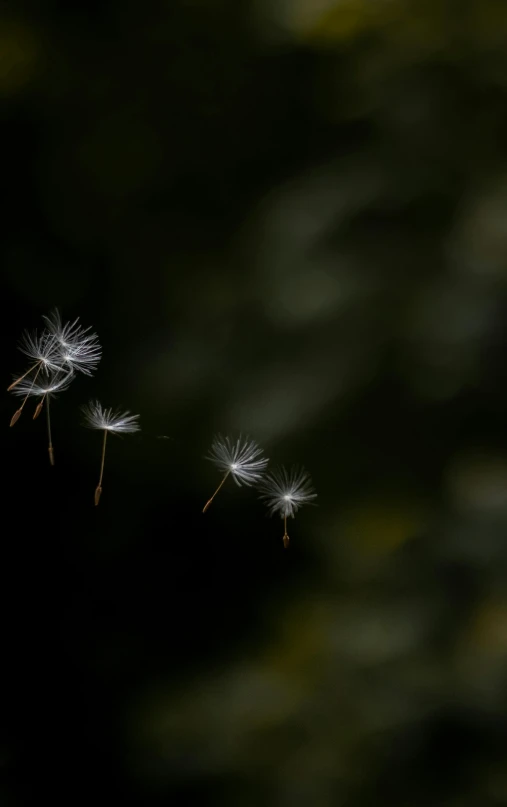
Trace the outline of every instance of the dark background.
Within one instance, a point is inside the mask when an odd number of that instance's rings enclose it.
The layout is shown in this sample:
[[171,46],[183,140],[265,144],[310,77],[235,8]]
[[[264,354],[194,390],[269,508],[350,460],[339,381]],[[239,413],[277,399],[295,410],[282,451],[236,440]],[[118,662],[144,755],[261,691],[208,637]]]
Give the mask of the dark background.
[[[56,466],[48,464],[44,418],[33,423],[29,409],[11,430],[8,425],[18,399],[3,395],[2,663],[2,708],[0,722],[0,801],[8,807],[35,803],[183,804],[280,807],[498,805],[507,803],[507,9],[504,0],[321,1],[146,0],[143,4],[31,2],[4,4],[0,11],[0,89],[2,136],[2,339],[5,388],[25,364],[16,346],[24,328],[34,329],[54,306],[98,332],[104,356],[93,379],[80,376],[52,406]],[[215,433],[243,432],[258,440],[274,463],[303,463],[318,492],[318,508],[304,507],[290,526],[291,549],[283,551],[281,520],[268,518],[254,491],[227,484],[204,517],[200,510],[221,478],[204,457]],[[100,459],[101,435],[83,428],[79,406],[94,398],[141,415],[141,434],[109,439],[101,506],[92,505]]]

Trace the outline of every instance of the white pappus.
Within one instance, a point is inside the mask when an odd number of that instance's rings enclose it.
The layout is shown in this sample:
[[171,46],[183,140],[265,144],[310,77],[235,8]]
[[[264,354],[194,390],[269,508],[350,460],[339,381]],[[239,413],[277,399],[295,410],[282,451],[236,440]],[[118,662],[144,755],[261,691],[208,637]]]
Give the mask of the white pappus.
[[289,470],[282,466],[268,473],[260,485],[260,496],[268,507],[271,516],[278,512],[284,520],[284,531],[283,542],[286,549],[289,544],[289,537],[287,533],[287,517],[293,518],[300,507],[313,501],[317,496],[312,484],[310,475],[302,467],[294,466]]
[[79,317],[75,321],[63,324],[58,309],[54,309],[52,313],[43,317],[47,325],[47,329],[56,342],[60,356],[60,362],[67,369],[75,370],[89,376],[95,371],[102,357],[102,349],[98,341],[97,333],[90,333],[91,327],[84,328],[79,324]]
[[[62,368],[62,362],[58,344],[54,336],[46,329],[39,334],[38,331],[32,332],[25,331],[22,336],[19,345],[20,352],[36,363],[17,381],[21,380],[33,370],[38,368],[38,373],[41,369],[47,372],[59,372]],[[17,382],[15,380],[8,389],[11,390]]]
[[68,389],[75,377],[74,373],[71,371],[64,375],[60,372],[54,373],[47,377],[47,380],[41,379],[32,381],[26,378],[20,381],[12,391],[13,395],[45,398],[46,396],[51,397]]
[[131,415],[129,411],[122,412],[108,408],[103,407],[99,401],[95,400],[82,407],[86,426],[93,429],[104,430],[119,434],[122,433],[133,433],[139,431],[140,427],[138,421],[140,415]]
[[203,508],[204,513],[206,511],[229,475],[234,479],[235,483],[239,486],[243,484],[249,486],[256,484],[261,480],[269,462],[263,451],[256,442],[247,436],[240,435],[235,441],[228,436],[224,437],[219,434],[213,440],[210,451],[206,458],[212,462],[224,475],[220,484]]

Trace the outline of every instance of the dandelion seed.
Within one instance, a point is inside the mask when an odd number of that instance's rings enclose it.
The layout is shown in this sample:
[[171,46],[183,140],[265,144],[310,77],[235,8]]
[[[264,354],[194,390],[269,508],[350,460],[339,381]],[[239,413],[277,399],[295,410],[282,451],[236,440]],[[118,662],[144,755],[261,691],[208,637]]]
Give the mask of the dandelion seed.
[[230,438],[217,435],[213,440],[209,455],[207,457],[224,475],[222,480],[212,496],[206,503],[203,509],[204,514],[230,474],[239,487],[243,484],[250,486],[258,483],[262,477],[268,464],[269,460],[263,457],[263,451],[256,442],[247,437],[240,437],[235,441]]
[[[41,371],[42,377],[63,372],[61,360],[55,340],[49,332],[45,331],[41,335],[25,333],[22,338],[20,345],[20,350],[31,359],[37,358],[36,363],[29,368],[23,375],[19,377],[9,386],[8,391],[15,391],[18,385],[24,386],[24,399],[21,405],[11,418],[10,427],[14,426],[20,416]],[[35,370],[35,374],[31,382],[25,379]]]
[[75,321],[63,324],[57,308],[49,315],[43,315],[49,332],[55,340],[61,360],[66,369],[82,372],[86,375],[91,376],[97,367],[102,355],[102,349],[99,343],[97,334],[90,332],[92,327],[84,328],[79,324],[79,317]]
[[41,370],[47,374],[63,371],[63,363],[58,345],[54,337],[48,330],[44,330],[40,335],[36,332],[33,333],[25,332],[20,341],[19,347],[20,351],[34,362],[25,373],[13,381],[8,388],[10,392],[31,373],[36,369],[36,379]]
[[284,531],[283,540],[284,548],[288,548],[290,539],[287,533],[287,517],[293,518],[300,507],[308,503],[312,503],[317,496],[312,485],[310,476],[304,469],[294,466],[288,472],[283,466],[268,474],[260,484],[261,498],[266,502],[271,516],[278,512],[284,520]]
[[133,433],[139,431],[140,427],[138,423],[139,415],[131,415],[128,411],[124,412],[114,411],[110,408],[103,408],[101,404],[97,401],[92,401],[82,408],[85,418],[85,425],[89,428],[105,431],[104,433],[99,481],[95,491],[94,499],[95,505],[99,504],[102,491],[102,483],[104,468],[107,435],[110,431],[113,434],[120,434]]
[[52,441],[50,413],[50,402],[51,398],[68,389],[75,375],[71,372],[63,376],[61,372],[52,374],[47,380],[42,379],[37,382],[36,377],[32,382],[28,379],[21,380],[12,391],[14,395],[25,396],[20,410],[13,417],[19,416],[22,408],[29,397],[40,398],[33,415],[33,419],[37,419],[46,401],[46,408],[48,439],[48,452],[51,465],[54,465],[54,453]]

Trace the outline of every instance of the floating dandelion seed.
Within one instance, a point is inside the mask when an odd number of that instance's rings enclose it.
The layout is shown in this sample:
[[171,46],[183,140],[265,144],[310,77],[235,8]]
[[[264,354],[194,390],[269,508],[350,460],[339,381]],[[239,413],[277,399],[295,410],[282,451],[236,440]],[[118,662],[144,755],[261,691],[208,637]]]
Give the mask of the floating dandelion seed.
[[231,438],[218,435],[214,438],[209,454],[206,458],[210,460],[224,475],[223,479],[211,497],[206,503],[203,509],[203,514],[207,509],[230,474],[239,487],[243,484],[250,486],[259,482],[268,464],[269,460],[263,457],[263,451],[256,442],[247,437],[240,436],[235,442]]
[[311,502],[317,496],[312,485],[310,476],[304,469],[294,466],[288,471],[283,467],[278,468],[266,475],[260,486],[261,497],[266,503],[272,516],[278,511],[284,520],[284,528],[283,543],[286,550],[289,545],[289,537],[287,533],[287,517],[294,517],[298,509],[303,505]]
[[[62,370],[62,362],[57,342],[51,333],[46,328],[39,334],[36,332],[30,333],[26,331],[22,336],[20,343],[20,351],[30,359],[35,360],[36,364],[40,364],[43,369],[47,372]],[[30,370],[24,375],[26,376]]]
[[50,411],[50,399],[56,395],[68,389],[74,377],[73,371],[64,375],[61,373],[55,373],[46,379],[41,379],[32,381],[26,378],[20,381],[12,391],[14,395],[24,396],[22,408],[29,397],[33,397],[41,399],[37,405],[33,415],[33,419],[37,419],[46,401],[47,432],[48,430],[48,448],[50,463],[54,466],[54,452],[52,442]]
[[[42,372],[41,378],[48,378],[55,374],[63,372],[63,368],[59,350],[54,338],[48,331],[43,331],[41,335],[25,332],[20,343],[20,350],[31,359],[36,359],[35,363],[21,376],[14,380],[12,384],[8,387],[8,391],[14,391],[18,385],[24,385],[24,399],[21,405],[11,418],[10,427],[14,426],[21,415],[24,407],[39,376]],[[27,380],[28,376],[34,371],[36,371],[31,381]]]
[[63,324],[57,308],[51,314],[43,317],[47,325],[48,331],[55,340],[60,356],[60,360],[67,370],[72,370],[84,373],[86,375],[91,376],[97,367],[102,355],[102,349],[99,343],[97,334],[90,332],[92,327],[84,328],[79,324],[79,317],[75,321]]
[[104,431],[101,464],[99,481],[95,491],[94,502],[98,506],[102,490],[102,483],[104,468],[107,435],[109,431],[114,434],[120,434],[133,433],[139,431],[140,427],[138,423],[139,415],[132,415],[127,411],[122,413],[118,411],[114,411],[110,408],[106,409],[97,401],[92,401],[82,408],[85,418],[85,425],[90,428]]
[[[35,370],[34,382],[41,371],[47,374],[63,371],[63,363],[58,345],[54,337],[48,330],[44,330],[40,335],[36,332],[33,333],[25,332],[20,341],[19,347],[20,351],[34,362],[25,373],[20,376],[13,381],[7,389],[11,391],[28,376]],[[24,405],[24,401],[21,407],[12,419],[10,425],[13,426],[21,414]]]

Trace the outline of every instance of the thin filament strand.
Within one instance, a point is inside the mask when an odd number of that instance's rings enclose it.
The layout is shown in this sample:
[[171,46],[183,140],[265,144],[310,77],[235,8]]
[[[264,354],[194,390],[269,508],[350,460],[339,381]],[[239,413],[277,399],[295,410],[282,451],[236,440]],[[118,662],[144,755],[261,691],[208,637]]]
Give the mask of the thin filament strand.
[[53,467],[55,463],[54,458],[54,454],[52,442],[51,426],[50,415],[50,397],[47,398],[46,413],[47,420],[48,440],[48,450],[50,463]]
[[7,389],[7,391],[10,391],[19,383],[39,364],[41,364],[41,361],[40,361],[36,363],[31,367],[21,376],[12,383]]
[[211,497],[206,503],[204,507],[202,512],[205,513],[211,504],[213,500],[223,485],[227,478],[230,472],[231,471],[227,471],[227,472]]
[[14,414],[10,422],[11,427],[16,423],[20,416],[28,398],[30,395],[42,366],[42,363],[40,363],[37,371],[32,382],[32,384],[23,401],[19,408]]
[[290,539],[287,533],[287,516],[288,515],[284,514],[284,527],[283,544],[285,549],[287,549],[288,548]]
[[104,436],[102,452],[101,464],[99,481],[95,491],[94,501],[96,506],[99,504],[100,498],[102,491],[102,483],[104,468],[106,447],[107,433],[107,429],[104,429]]

